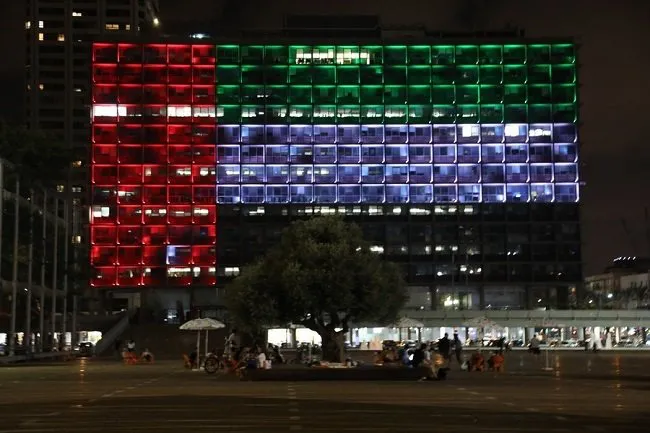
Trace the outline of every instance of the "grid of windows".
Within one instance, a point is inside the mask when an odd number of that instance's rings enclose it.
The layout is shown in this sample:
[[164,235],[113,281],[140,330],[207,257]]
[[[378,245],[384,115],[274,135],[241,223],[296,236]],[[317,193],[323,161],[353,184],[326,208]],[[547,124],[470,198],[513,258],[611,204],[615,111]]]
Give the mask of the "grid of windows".
[[570,44],[512,45],[326,46],[217,46],[217,116],[218,200],[222,203],[320,203],[571,202],[578,202],[575,48]]
[[400,204],[446,203],[571,202],[579,201],[576,81],[574,45],[566,44],[362,46],[307,46],[97,43],[93,47],[91,261],[97,272],[92,284],[103,286],[216,284],[216,233],[217,204],[331,203]]
[[216,181],[215,66],[214,47],[203,45],[163,45],[99,44],[93,45],[92,169],[91,260],[95,273],[90,283],[97,287],[124,286],[186,286],[191,284],[216,285]]

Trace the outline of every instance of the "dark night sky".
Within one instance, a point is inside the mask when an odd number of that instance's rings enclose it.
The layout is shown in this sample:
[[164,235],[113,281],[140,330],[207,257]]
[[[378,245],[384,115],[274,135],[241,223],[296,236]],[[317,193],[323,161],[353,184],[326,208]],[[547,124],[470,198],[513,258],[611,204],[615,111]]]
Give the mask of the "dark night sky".
[[[620,255],[650,255],[650,246],[645,240],[644,208],[650,205],[648,167],[650,160],[650,145],[648,137],[650,84],[650,0],[403,0],[329,0],[325,1],[267,0],[161,0],[161,24],[213,19],[232,24],[247,21],[246,27],[271,28],[281,25],[283,13],[331,13],[380,14],[382,25],[406,25],[421,24],[430,29],[447,30],[466,30],[467,19],[474,19],[479,28],[495,29],[510,23],[525,29],[529,37],[574,37],[582,46],[580,53],[581,107],[582,178],[588,184],[583,190],[583,253],[586,273],[598,272],[612,257]],[[23,2],[3,0],[0,4],[0,35],[2,39],[0,73],[4,87],[0,107],[0,116],[15,117],[17,104],[21,103],[23,56]],[[633,252],[631,239],[624,232],[620,220],[623,216],[627,220],[639,251]],[[476,13],[471,16],[462,11],[464,7],[473,4]]]

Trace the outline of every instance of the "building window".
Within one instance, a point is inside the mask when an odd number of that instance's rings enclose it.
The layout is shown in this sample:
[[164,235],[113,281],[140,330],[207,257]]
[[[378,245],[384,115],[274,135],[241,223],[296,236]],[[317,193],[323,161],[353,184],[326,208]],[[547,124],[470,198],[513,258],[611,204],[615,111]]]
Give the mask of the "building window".
[[38,27],[41,29],[45,28],[44,27],[44,23],[43,21],[39,21],[38,23]]
[[115,30],[119,30],[119,24],[106,24],[105,27],[106,30],[111,30],[111,31]]
[[43,41],[44,39],[44,35],[43,33],[39,33],[38,36],[39,41]]
[[74,12],[73,10],[72,15],[74,17],[81,17],[84,15],[80,12]]
[[65,41],[65,35],[63,34],[58,34],[57,39],[57,41],[61,42]]
[[131,30],[131,26],[130,24],[126,24],[125,26],[125,30],[129,31]]
[[31,29],[31,21],[26,21],[25,24],[25,29],[27,30]]

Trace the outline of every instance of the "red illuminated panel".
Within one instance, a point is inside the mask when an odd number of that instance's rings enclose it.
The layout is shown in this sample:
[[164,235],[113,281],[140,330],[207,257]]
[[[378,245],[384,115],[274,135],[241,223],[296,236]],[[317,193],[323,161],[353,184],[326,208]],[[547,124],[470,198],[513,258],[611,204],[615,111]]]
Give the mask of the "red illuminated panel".
[[173,44],[95,43],[92,49],[92,98],[91,187],[92,195],[90,264],[95,272],[91,281],[92,286],[106,288],[147,286],[164,287],[216,284],[216,133],[215,48],[209,45]]

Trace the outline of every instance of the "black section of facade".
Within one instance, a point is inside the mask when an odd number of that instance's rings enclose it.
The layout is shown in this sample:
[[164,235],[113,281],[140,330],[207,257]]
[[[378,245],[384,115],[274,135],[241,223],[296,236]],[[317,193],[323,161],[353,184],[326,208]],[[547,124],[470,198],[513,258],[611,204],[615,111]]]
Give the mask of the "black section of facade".
[[518,204],[435,205],[431,206],[401,205],[379,205],[291,206],[273,205],[247,206],[219,205],[218,237],[218,287],[224,287],[230,278],[228,269],[239,269],[254,260],[279,241],[283,229],[293,221],[325,213],[337,213],[360,225],[366,238],[377,252],[400,265],[410,288],[429,293],[429,304],[417,301],[418,293],[410,293],[412,301],[408,308],[427,309],[459,308],[464,309],[567,309],[575,306],[578,287],[582,279],[578,204]]

